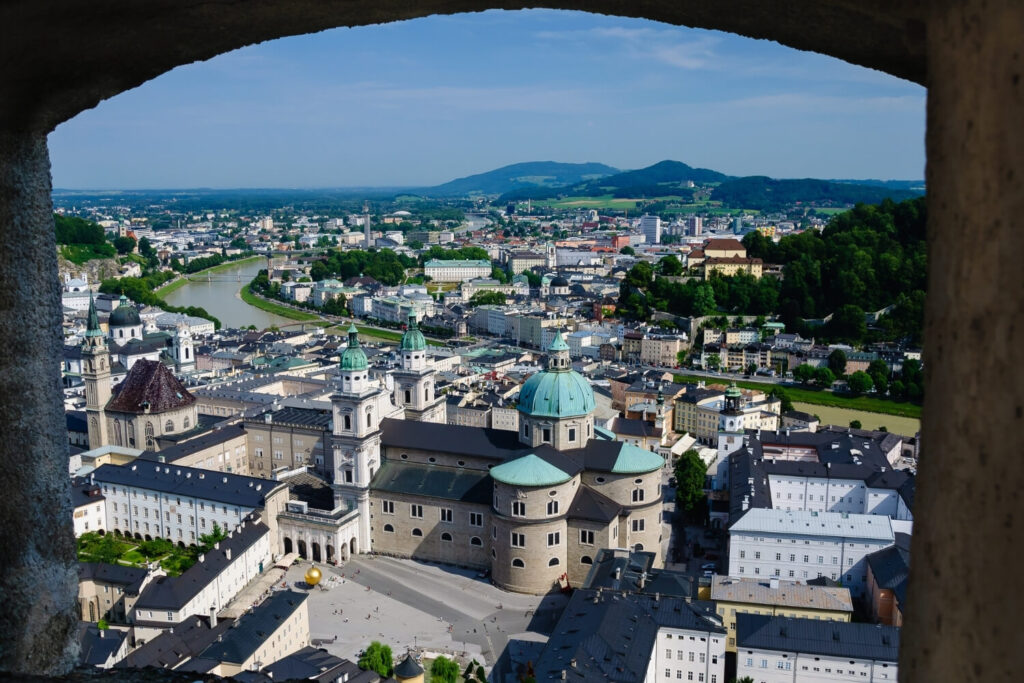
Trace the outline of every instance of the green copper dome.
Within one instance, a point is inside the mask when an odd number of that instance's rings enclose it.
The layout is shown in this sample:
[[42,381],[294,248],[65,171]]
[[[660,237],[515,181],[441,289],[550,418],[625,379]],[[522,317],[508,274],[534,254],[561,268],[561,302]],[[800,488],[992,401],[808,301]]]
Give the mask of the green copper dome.
[[568,347],[560,332],[549,348],[550,356],[548,369],[533,375],[523,384],[519,394],[518,409],[528,415],[538,417],[563,418],[587,415],[595,410],[595,403],[593,390],[585,378],[569,368]]
[[557,467],[545,461],[533,453],[504,463],[490,470],[491,477],[496,481],[513,486],[551,486],[565,483],[571,479],[570,475]]
[[611,471],[616,474],[641,474],[655,471],[662,468],[665,464],[663,457],[657,454],[628,443],[623,443]]
[[132,327],[142,325],[141,320],[137,310],[129,301],[125,295],[120,296],[119,305],[111,314],[107,323],[113,327]]
[[742,394],[740,390],[736,384],[734,380],[726,390],[725,393],[726,398],[740,398]]
[[366,370],[368,366],[368,362],[365,353],[360,347],[358,339],[358,332],[353,322],[348,331],[348,348],[342,353],[340,363],[340,369],[344,371],[351,371]]
[[407,329],[401,338],[400,351],[421,351],[425,350],[427,345],[423,334],[418,328],[415,315],[410,315]]

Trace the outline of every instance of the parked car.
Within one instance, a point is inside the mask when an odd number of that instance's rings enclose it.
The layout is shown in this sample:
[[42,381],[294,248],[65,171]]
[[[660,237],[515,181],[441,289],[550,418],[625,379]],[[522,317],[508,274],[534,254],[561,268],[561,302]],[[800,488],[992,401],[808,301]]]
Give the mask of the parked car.
[[701,569],[706,572],[715,570],[717,565],[715,562],[708,562],[710,563],[705,563],[701,565]]

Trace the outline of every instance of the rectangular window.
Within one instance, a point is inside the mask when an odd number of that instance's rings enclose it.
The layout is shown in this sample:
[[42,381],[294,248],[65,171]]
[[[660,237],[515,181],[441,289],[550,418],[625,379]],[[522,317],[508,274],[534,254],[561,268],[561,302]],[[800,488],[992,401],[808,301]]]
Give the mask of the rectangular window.
[[423,519],[423,509],[422,505],[414,504],[410,504],[410,517]]
[[469,513],[469,524],[472,526],[481,527],[483,522],[483,517],[481,513]]
[[525,536],[524,534],[512,532],[510,540],[511,547],[518,548],[525,548]]
[[645,519],[633,519],[632,522],[632,532],[643,532],[645,529]]
[[552,500],[547,502],[547,515],[557,515],[559,508],[559,504],[557,500]]
[[575,442],[576,440],[576,429],[574,428],[569,428],[568,433],[568,441],[571,442]]
[[394,514],[395,509],[394,505],[394,501],[388,501],[386,500],[381,502],[382,508],[382,514]]
[[511,512],[512,516],[517,516],[521,517],[526,515],[525,508],[525,502],[521,501],[511,501]]
[[452,509],[448,508],[440,508],[440,521],[450,523],[453,521],[453,513]]
[[553,532],[547,534],[547,543],[548,547],[560,545],[560,532]]
[[634,489],[632,492],[632,502],[640,502],[644,501],[644,489]]
[[580,543],[587,545],[594,545],[594,532],[591,530],[580,529]]
[[543,428],[542,433],[542,441],[547,443],[551,443],[551,432],[550,428]]

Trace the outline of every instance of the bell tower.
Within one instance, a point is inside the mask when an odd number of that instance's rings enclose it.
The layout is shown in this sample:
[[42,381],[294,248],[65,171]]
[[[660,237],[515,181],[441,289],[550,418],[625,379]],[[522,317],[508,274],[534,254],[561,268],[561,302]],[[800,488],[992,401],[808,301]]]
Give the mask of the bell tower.
[[82,376],[86,391],[86,410],[89,448],[94,449],[108,444],[107,427],[105,413],[105,408],[111,396],[110,378],[111,374],[109,354],[105,337],[100,327],[94,300],[91,294],[88,312],[87,329],[81,349],[82,361]]
[[190,329],[187,322],[183,321],[178,323],[173,340],[173,354],[176,371],[180,374],[192,372],[195,368],[195,362],[193,342]]
[[406,420],[441,423],[446,423],[446,406],[443,396],[436,394],[435,372],[427,360],[426,341],[418,326],[415,314],[411,314],[408,319],[408,325],[399,347],[400,367],[393,372],[394,386],[394,403],[404,409]]

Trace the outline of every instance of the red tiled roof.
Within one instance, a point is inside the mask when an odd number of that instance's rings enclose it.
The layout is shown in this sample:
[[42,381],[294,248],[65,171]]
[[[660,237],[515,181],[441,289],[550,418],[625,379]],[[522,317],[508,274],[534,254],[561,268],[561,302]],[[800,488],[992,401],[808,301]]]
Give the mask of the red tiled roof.
[[114,389],[115,396],[109,401],[106,408],[111,411],[133,413],[145,413],[147,403],[150,412],[157,413],[192,405],[196,400],[166,366],[157,361],[139,360],[134,364],[123,382]]

